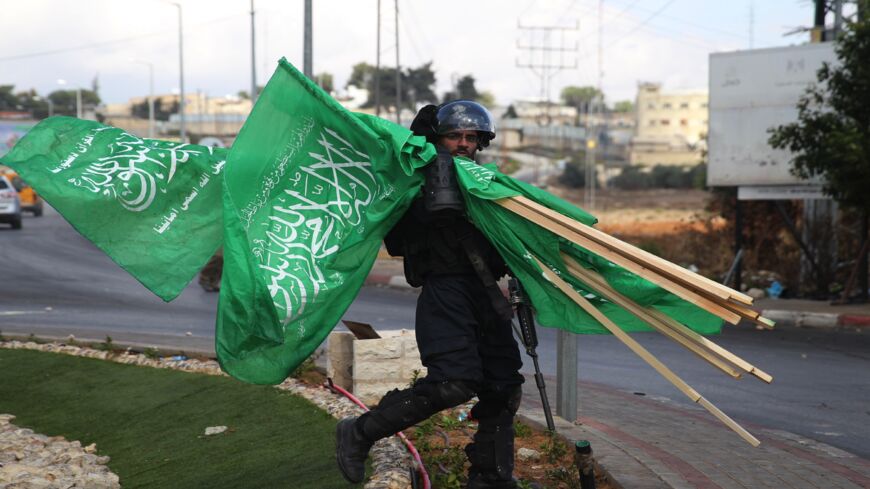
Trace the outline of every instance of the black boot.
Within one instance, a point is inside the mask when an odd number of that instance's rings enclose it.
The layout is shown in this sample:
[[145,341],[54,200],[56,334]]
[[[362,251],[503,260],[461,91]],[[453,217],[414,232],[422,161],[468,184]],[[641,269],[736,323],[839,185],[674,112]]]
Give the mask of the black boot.
[[478,474],[468,480],[467,489],[516,489],[519,487],[516,479],[505,480],[496,478],[482,474]]
[[336,431],[336,459],[342,474],[348,482],[357,483],[362,482],[365,477],[365,462],[373,443],[365,437],[357,426],[355,416],[342,419],[338,424]]
[[474,436],[474,442],[466,446],[465,451],[471,465],[469,469],[468,489],[514,489],[518,487],[517,482],[512,476],[514,465],[514,433],[511,415],[503,415],[498,417],[479,420],[478,429]]

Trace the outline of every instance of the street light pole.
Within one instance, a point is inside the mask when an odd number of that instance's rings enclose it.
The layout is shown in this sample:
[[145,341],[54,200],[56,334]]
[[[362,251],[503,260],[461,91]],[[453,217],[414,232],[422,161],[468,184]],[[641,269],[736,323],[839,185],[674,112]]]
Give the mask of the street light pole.
[[313,26],[312,17],[312,0],[305,0],[304,5],[304,39],[303,68],[303,72],[306,77],[313,80],[313,61],[312,30]]
[[255,65],[255,19],[254,0],[250,0],[251,32],[251,89],[250,96],[252,103],[256,100],[257,96],[256,72]]
[[185,100],[184,77],[183,46],[182,13],[182,8],[180,3],[172,2],[178,9],[179,48],[180,94],[179,112],[180,122],[180,139],[183,143],[186,139],[185,120]]
[[[76,85],[76,117],[80,119],[82,118],[82,104],[81,87]],[[58,84],[63,86],[67,85],[67,81],[64,79],[58,79],[57,82]]]
[[402,102],[401,95],[401,75],[399,51],[399,17],[398,0],[394,0],[395,20],[395,33],[396,67],[396,74],[395,78],[396,90],[396,123],[401,125],[401,106]]
[[154,68],[153,63],[143,60],[133,59],[134,62],[147,65],[149,69],[149,94],[148,99],[149,121],[148,137],[152,139],[155,137],[155,126],[154,103]]

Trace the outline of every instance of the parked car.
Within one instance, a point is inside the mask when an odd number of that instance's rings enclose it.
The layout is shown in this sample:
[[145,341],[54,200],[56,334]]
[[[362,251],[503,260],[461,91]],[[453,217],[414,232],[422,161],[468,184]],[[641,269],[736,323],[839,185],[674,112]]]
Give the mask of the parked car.
[[18,193],[22,210],[31,213],[36,217],[42,216],[43,212],[43,199],[25,182],[11,168],[0,166],[0,175],[5,176],[12,184]]
[[0,222],[9,223],[13,229],[21,229],[22,225],[22,209],[18,193],[10,181],[4,176],[0,176]]

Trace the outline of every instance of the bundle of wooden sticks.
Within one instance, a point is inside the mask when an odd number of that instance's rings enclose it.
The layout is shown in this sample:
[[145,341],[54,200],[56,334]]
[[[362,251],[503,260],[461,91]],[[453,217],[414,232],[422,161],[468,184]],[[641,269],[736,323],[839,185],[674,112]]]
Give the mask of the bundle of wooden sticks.
[[[499,205],[569,241],[616,264],[715,315],[732,324],[746,320],[766,328],[773,328],[773,323],[751,308],[753,298],[683,268],[552,210],[524,197],[511,197],[496,201]],[[746,372],[767,383],[774,379],[770,375],[654,308],[642,306],[613,289],[603,277],[593,270],[586,269],[563,252],[562,257],[569,272],[573,277],[603,298],[621,307],[664,335],[683,346],[731,377],[738,379]],[[752,445],[757,447],[761,442],[702,396],[591,304],[588,300],[542,262],[537,262],[548,280],[693,401],[699,404]]]

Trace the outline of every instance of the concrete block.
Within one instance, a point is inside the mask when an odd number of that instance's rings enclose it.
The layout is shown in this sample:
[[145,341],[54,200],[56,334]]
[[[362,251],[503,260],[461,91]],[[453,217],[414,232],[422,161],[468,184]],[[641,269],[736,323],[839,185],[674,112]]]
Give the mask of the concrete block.
[[355,363],[359,361],[365,362],[372,361],[380,361],[385,360],[400,359],[403,353],[403,342],[401,338],[393,337],[384,337],[386,338],[363,340],[356,340],[353,349]]
[[353,383],[353,343],[355,339],[352,333],[346,332],[333,332],[328,336],[327,347],[327,376],[333,379],[334,383],[347,390],[352,389]]
[[327,347],[327,374],[339,385],[351,391],[366,404],[377,403],[384,394],[390,390],[409,386],[413,379],[425,376],[426,372],[420,361],[419,353],[413,331],[402,330],[378,332],[383,337],[378,339],[358,340],[349,332],[334,332],[330,335]]

